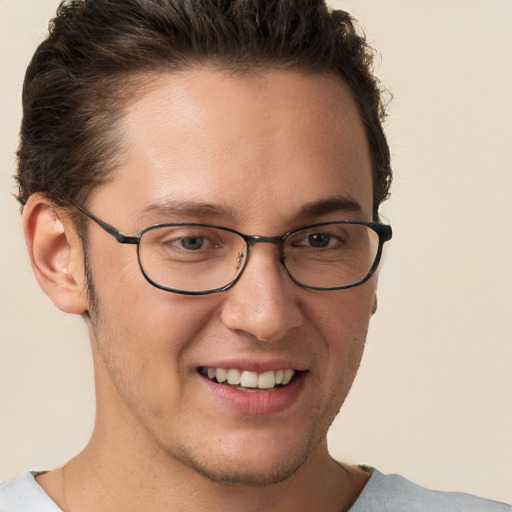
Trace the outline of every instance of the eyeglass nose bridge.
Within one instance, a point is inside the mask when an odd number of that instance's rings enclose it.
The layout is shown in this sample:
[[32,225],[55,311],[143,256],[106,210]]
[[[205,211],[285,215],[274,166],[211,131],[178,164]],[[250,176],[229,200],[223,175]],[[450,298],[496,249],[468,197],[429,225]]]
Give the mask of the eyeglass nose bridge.
[[281,244],[283,240],[283,236],[275,236],[269,237],[258,235],[243,235],[248,245],[250,246],[254,245],[258,243],[262,243]]
[[237,257],[237,263],[240,269],[236,279],[237,282],[245,269],[248,263],[250,251],[255,244],[266,243],[277,245],[279,250],[279,261],[285,268],[289,275],[290,274],[284,262],[285,258],[284,257],[283,242],[286,238],[283,236],[273,236],[251,235],[241,234],[246,243],[246,249],[245,254],[242,252],[238,252]]

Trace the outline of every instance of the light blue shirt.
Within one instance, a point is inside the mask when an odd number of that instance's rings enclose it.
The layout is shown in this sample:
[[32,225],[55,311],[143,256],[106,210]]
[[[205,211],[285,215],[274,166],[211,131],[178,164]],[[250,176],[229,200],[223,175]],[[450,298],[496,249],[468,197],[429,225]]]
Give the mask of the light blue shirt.
[[[512,507],[505,504],[473,496],[468,494],[428,490],[413,483],[398,475],[384,475],[376,470],[372,470],[372,474],[367,484],[357,500],[350,509],[350,512],[512,512]],[[36,472],[28,472],[15,479],[0,485],[0,512],[63,512],[60,508],[55,504],[38,484],[35,479]]]

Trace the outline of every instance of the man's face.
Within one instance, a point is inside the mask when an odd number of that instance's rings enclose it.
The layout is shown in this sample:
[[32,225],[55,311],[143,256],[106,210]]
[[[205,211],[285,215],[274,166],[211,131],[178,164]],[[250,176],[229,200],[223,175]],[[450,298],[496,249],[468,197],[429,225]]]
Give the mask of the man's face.
[[[90,328],[97,380],[98,420],[106,437],[125,440],[125,450],[150,454],[153,460],[183,463],[214,480],[257,484],[275,482],[292,474],[311,453],[323,449],[326,432],[348,392],[358,368],[374,303],[375,279],[349,290],[315,291],[297,286],[286,273],[274,244],[257,244],[252,248],[248,264],[238,283],[226,292],[203,296],[178,295],[154,288],[144,278],[138,266],[135,245],[121,245],[93,223],[89,229],[89,265],[99,305],[91,314]],[[155,223],[196,222],[226,226],[248,234],[274,236],[311,223],[348,219],[372,220],[371,164],[363,127],[348,89],[335,77],[276,70],[245,76],[229,76],[218,71],[199,69],[157,77],[152,90],[131,103],[121,127],[126,146],[126,160],[113,179],[94,194],[88,207],[91,212],[129,235]],[[221,368],[257,373],[294,370],[295,376],[287,386],[252,391],[209,379],[205,372]],[[356,202],[359,208],[344,208],[342,198]]]

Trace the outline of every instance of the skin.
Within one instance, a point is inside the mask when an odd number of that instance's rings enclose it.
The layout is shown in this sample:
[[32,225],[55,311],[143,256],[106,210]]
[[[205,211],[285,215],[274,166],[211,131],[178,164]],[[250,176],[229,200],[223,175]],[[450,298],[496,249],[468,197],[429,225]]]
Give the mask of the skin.
[[[89,226],[88,264],[99,305],[92,311],[86,301],[82,247],[66,212],[52,207],[44,197],[35,194],[24,209],[24,225],[33,267],[41,286],[61,310],[86,316],[94,360],[97,400],[97,417],[93,435],[85,450],[64,467],[40,476],[37,480],[63,510],[154,511],[166,510],[271,511],[300,510],[347,511],[366,483],[368,475],[358,469],[336,463],[327,453],[326,432],[348,393],[361,361],[369,321],[375,309],[376,278],[350,290],[314,291],[299,287],[289,278],[272,244],[255,245],[241,280],[227,292],[199,297],[174,294],[156,289],[145,280],[138,267],[135,246],[121,245],[94,223]],[[227,226],[245,233],[273,236],[310,223],[346,219],[372,220],[372,190],[370,157],[362,123],[348,88],[337,78],[288,70],[268,70],[241,77],[206,68],[160,76],[152,89],[129,104],[121,127],[126,146],[125,162],[111,181],[96,190],[87,209],[130,236],[150,224],[175,221],[204,222]],[[270,414],[252,415],[235,410],[210,395],[197,368],[233,359],[259,365],[278,360],[301,365],[307,369],[301,390],[290,405]],[[359,207],[305,211],[305,206],[334,197],[348,198]],[[141,214],[149,205],[184,204],[188,211],[152,208]],[[212,205],[217,211],[190,208],[191,203]]]

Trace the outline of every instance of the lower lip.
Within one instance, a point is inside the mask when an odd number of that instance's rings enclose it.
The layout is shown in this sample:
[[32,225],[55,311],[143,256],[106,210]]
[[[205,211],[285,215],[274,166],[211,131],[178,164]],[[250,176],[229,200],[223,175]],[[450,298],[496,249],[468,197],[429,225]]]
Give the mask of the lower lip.
[[216,399],[229,408],[238,412],[250,415],[265,415],[279,412],[291,406],[296,400],[304,382],[306,376],[306,372],[300,372],[288,385],[277,388],[271,391],[242,391],[229,385],[219,384],[200,375],[201,379],[208,391]]

